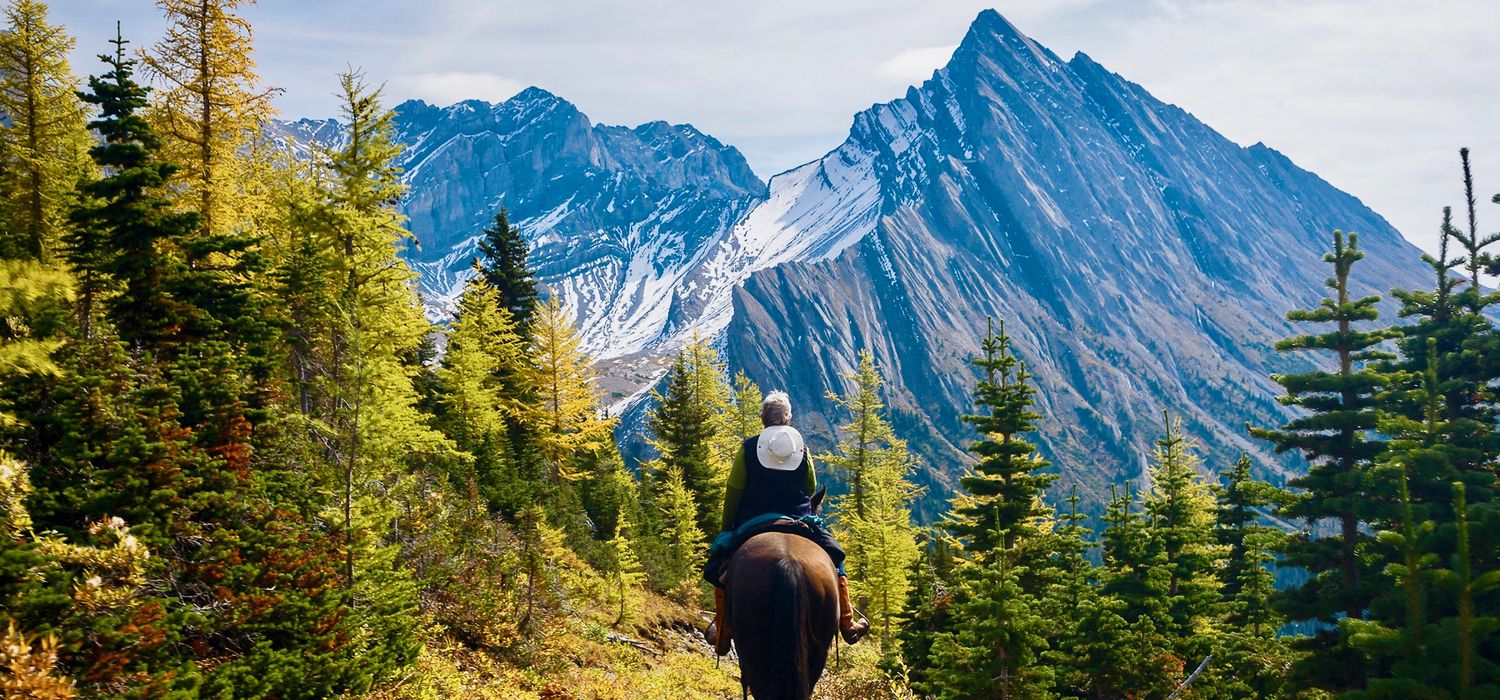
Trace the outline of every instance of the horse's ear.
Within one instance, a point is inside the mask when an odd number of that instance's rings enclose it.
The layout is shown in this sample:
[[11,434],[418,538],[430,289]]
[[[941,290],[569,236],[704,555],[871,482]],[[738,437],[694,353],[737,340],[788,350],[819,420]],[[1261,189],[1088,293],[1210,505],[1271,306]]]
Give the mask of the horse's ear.
[[815,514],[817,513],[826,494],[827,487],[826,485],[819,488],[817,492],[811,497],[811,511]]

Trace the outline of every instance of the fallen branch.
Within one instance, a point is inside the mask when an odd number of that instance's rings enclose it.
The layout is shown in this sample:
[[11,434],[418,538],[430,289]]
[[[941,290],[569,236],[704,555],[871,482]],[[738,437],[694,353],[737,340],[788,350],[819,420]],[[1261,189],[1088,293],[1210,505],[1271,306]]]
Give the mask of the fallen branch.
[[1167,700],[1173,700],[1179,697],[1183,690],[1185,690],[1205,669],[1212,657],[1211,654],[1206,657],[1192,673],[1168,696]]
[[656,649],[644,641],[632,638],[613,632],[609,632],[606,636],[609,641],[625,644],[656,656],[662,656],[662,652]]

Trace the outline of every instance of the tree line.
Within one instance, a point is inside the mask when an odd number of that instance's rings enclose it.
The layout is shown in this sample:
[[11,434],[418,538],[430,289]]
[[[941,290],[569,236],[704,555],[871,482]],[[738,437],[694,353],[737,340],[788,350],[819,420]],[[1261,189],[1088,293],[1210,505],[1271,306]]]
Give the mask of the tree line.
[[[161,0],[169,31],[142,52],[117,35],[85,82],[67,64],[73,41],[36,0],[7,0],[0,46],[0,562],[0,688],[17,697],[415,697],[462,693],[458,669],[478,654],[517,669],[553,665],[576,640],[705,603],[698,567],[718,524],[726,473],[742,440],[759,432],[760,388],[722,361],[708,339],[692,338],[673,359],[646,419],[650,459],[627,470],[564,299],[541,288],[529,268],[527,245],[502,208],[485,231],[450,324],[428,323],[401,252],[414,243],[398,208],[403,192],[393,114],[357,70],[337,78],[345,138],[300,158],[267,135],[275,91],[259,84],[241,0]],[[1275,377],[1297,418],[1252,433],[1308,460],[1309,472],[1283,490],[1254,479],[1252,462],[1204,466],[1170,415],[1141,486],[1119,485],[1096,534],[1028,437],[1039,421],[1030,376],[1001,323],[984,329],[972,412],[973,454],[944,518],[929,528],[912,522],[916,460],[887,420],[879,367],[862,351],[831,402],[842,418],[834,450],[813,460],[842,485],[830,508],[858,605],[871,617],[886,692],[948,698],[1491,697],[1496,691],[1495,382],[1500,356],[1489,306],[1500,298],[1473,283],[1500,268],[1479,228],[1465,151],[1466,226],[1445,213],[1432,290],[1395,290],[1403,323],[1380,325],[1375,298],[1351,297],[1358,238],[1333,234],[1328,299],[1287,317],[1310,331],[1277,344],[1317,369]],[[1296,584],[1278,588],[1273,567]]]

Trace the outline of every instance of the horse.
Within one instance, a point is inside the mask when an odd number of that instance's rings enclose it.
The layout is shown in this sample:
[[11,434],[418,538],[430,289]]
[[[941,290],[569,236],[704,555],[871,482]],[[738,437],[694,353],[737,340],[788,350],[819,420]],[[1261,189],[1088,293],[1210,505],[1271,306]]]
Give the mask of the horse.
[[759,700],[808,700],[827,663],[828,652],[837,632],[839,609],[836,570],[827,553],[814,542],[794,534],[768,532],[754,536],[737,549],[727,568],[729,602],[728,612],[739,658],[742,688]]

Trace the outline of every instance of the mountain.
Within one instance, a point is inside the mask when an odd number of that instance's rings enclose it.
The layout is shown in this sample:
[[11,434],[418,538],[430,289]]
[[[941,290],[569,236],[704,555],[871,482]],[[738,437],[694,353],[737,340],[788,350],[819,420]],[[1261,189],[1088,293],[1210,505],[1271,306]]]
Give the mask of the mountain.
[[[688,126],[655,122],[631,128],[593,124],[569,102],[533,87],[498,105],[470,101],[443,108],[412,101],[396,107],[409,193],[402,203],[421,246],[409,252],[435,319],[450,310],[481,230],[502,202],[533,247],[539,275],[576,312],[585,347],[600,359],[605,391],[629,425],[639,425],[642,392],[658,379],[670,354],[694,332],[709,336],[764,388],[786,388],[814,445],[828,446],[835,422],[824,394],[841,389],[858,348],[870,347],[887,378],[894,420],[928,464],[929,505],[940,503],[961,468],[970,431],[961,421],[976,374],[968,365],[988,318],[1003,319],[1040,390],[1043,450],[1090,502],[1100,503],[1112,482],[1140,476],[1168,410],[1203,444],[1208,468],[1223,469],[1243,450],[1254,455],[1262,475],[1279,482],[1300,466],[1246,439],[1244,423],[1274,424],[1286,417],[1268,374],[1302,365],[1271,351],[1274,340],[1291,332],[1284,312],[1316,303],[1327,271],[1320,259],[1332,228],[1358,231],[1369,256],[1356,270],[1361,293],[1425,285],[1418,251],[1376,213],[1267,146],[1239,147],[1177,107],[1164,103],[1080,53],[1065,62],[990,10],[980,14],[947,65],[903,97],[857,114],[847,140],[822,158],[760,182],[738,151]],[[304,142],[336,143],[340,132],[331,121],[281,124],[282,132]]]
[[[644,375],[631,375],[630,363],[673,331],[672,323],[701,315],[702,299],[683,291],[699,283],[701,260],[720,234],[764,197],[765,188],[738,151],[689,126],[654,122],[631,128],[593,124],[573,104],[534,86],[497,105],[471,100],[440,108],[415,100],[396,106],[396,138],[405,146],[400,161],[408,191],[401,204],[418,243],[406,256],[420,275],[420,288],[434,321],[450,315],[483,231],[503,204],[534,249],[531,260],[541,278],[577,312],[586,350],[611,362],[630,393],[655,376],[657,355],[646,355]],[[343,133],[335,121],[302,120],[277,124],[277,132],[302,148],[309,144],[338,145]]]
[[[1207,467],[1225,469],[1242,450],[1253,453],[1263,475],[1278,481],[1299,465],[1266,453],[1244,430],[1244,424],[1275,425],[1286,415],[1268,374],[1298,366],[1271,351],[1274,340],[1291,332],[1284,312],[1316,303],[1328,270],[1321,260],[1333,228],[1358,231],[1369,258],[1356,269],[1362,294],[1427,284],[1417,249],[1370,209],[1261,143],[1242,149],[1176,106],[1168,105],[1081,54],[1064,62],[990,10],[979,15],[949,63],[905,97],[858,114],[847,142],[823,161],[865,158],[880,184],[879,215],[872,232],[831,261],[802,261],[755,273],[735,292],[733,320],[726,331],[730,361],[767,385],[791,387],[794,403],[813,405],[849,371],[856,348],[869,346],[890,377],[901,426],[933,464],[956,464],[969,433],[961,422],[974,374],[966,368],[988,316],[1005,320],[1021,356],[1037,376],[1045,450],[1095,504],[1107,496],[1108,484],[1140,476],[1169,410],[1206,449]],[[932,485],[942,490],[950,473],[937,472]]]

